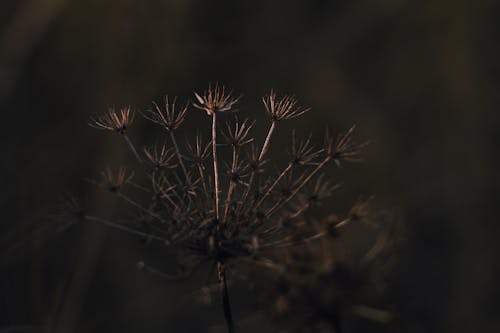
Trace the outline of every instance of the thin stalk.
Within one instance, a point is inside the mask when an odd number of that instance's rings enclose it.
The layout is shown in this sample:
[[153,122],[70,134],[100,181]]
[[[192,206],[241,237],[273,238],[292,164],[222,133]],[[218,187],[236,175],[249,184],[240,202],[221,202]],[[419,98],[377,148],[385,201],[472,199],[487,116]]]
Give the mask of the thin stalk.
[[[227,217],[232,196],[235,186],[236,185],[232,178],[230,181],[227,195],[225,203],[225,208],[223,221],[226,222]],[[237,153],[237,149],[234,145],[232,151],[233,152],[232,161],[231,173],[234,173],[236,169],[238,157]]]
[[[271,126],[268,131],[268,133],[266,137],[266,139],[262,147],[260,152],[258,161],[261,162],[265,155],[268,149],[271,139],[276,127],[276,121],[273,120]],[[242,207],[241,206],[246,200],[251,190],[255,176],[255,171],[253,171],[250,176],[250,177],[247,188],[242,197],[240,203],[240,208]]]
[[117,195],[119,197],[136,207],[138,208],[147,214],[155,218],[164,223],[166,223],[166,221],[158,215],[152,212],[127,196],[120,192],[118,192]]
[[165,239],[154,235],[142,232],[126,226],[106,220],[98,217],[90,216],[85,216],[85,220],[96,222],[107,226],[116,229],[132,234],[139,236],[153,239],[163,241],[165,241]]
[[173,133],[173,131],[169,131],[170,137],[176,153],[176,155],[183,171],[185,177],[190,189],[192,188],[191,180],[188,174],[187,170],[183,161],[183,159],[178,146],[177,142]]
[[212,142],[213,164],[214,176],[215,198],[215,202],[216,222],[218,228],[220,216],[219,207],[219,181],[218,164],[217,155],[216,132],[216,114],[215,111],[212,115]]
[[[180,210],[179,206],[174,202],[168,193],[164,189],[160,188],[159,190],[163,197],[167,199],[167,201],[171,203],[174,208],[178,211]],[[172,187],[168,188],[171,189],[172,189]]]
[[224,263],[222,261],[218,261],[217,264],[219,287],[221,292],[224,312],[228,333],[235,333],[235,328],[232,316],[231,306],[230,305],[229,296],[226,278],[226,271]]
[[207,199],[209,198],[209,194],[206,182],[204,171],[203,172],[203,167],[200,165],[198,165],[198,170],[202,184],[203,190]]
[[281,248],[298,245],[305,244],[313,240],[319,239],[320,238],[326,235],[326,232],[320,232],[316,234],[307,238],[302,239],[297,241],[293,241],[289,242],[285,241],[279,241],[274,243],[270,243],[262,246],[263,249],[271,247],[274,248]]
[[143,163],[143,161],[129,137],[125,132],[123,135],[123,136],[125,140],[131,149],[134,155],[141,164]]
[[[221,292],[224,312],[227,328],[229,333],[234,333],[235,331],[229,299],[229,295],[227,286],[226,275],[226,271],[224,263],[219,259],[217,262],[217,268],[219,287]],[[213,162],[214,176],[215,198],[215,206],[217,229],[217,238],[219,235],[220,230],[220,226],[219,195],[219,179],[218,168],[216,134],[216,114],[214,111],[212,114],[212,144]]]
[[276,121],[273,120],[272,124],[269,130],[265,141],[260,154],[259,157],[259,161],[261,161],[266,153],[268,149],[271,139],[272,136],[276,126]]
[[331,156],[327,156],[302,182],[283,202],[275,204],[267,213],[266,216],[268,217],[272,215],[277,209],[283,206],[296,196],[299,191],[310,182],[313,177],[331,160]]
[[294,219],[300,216],[301,215],[310,208],[310,204],[306,204],[305,206],[301,208],[293,214],[288,217],[288,219]]
[[293,163],[289,163],[285,169],[284,169],[273,183],[268,189],[262,197],[257,203],[254,208],[255,209],[257,209],[264,201],[269,195],[272,191],[286,174],[292,169],[293,165]]

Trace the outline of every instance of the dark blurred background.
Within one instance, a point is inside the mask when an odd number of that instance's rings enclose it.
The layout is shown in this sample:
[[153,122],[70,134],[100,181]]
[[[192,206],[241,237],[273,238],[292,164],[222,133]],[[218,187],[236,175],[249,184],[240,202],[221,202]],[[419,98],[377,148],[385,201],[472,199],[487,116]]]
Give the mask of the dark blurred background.
[[[112,212],[114,202],[96,194],[83,179],[127,159],[128,153],[120,139],[87,127],[88,117],[111,106],[131,105],[135,109],[144,109],[167,93],[186,99],[217,80],[244,94],[241,110],[263,121],[266,117],[259,98],[271,88],[294,94],[314,111],[294,125],[320,133],[326,125],[342,130],[357,122],[359,137],[372,141],[363,164],[346,169],[344,196],[354,200],[361,194],[372,194],[404,215],[405,237],[385,301],[399,318],[391,325],[365,324],[364,332],[498,332],[499,278],[498,242],[499,226],[495,205],[499,194],[495,147],[499,139],[498,118],[500,3],[496,1],[434,0],[410,1],[401,0],[215,1],[168,0],[160,1],[106,0],[22,0],[0,2],[0,12],[1,201],[0,332],[11,332],[8,327],[22,327],[36,331],[79,332],[217,332],[223,315],[218,303],[206,308],[198,304],[194,295],[205,275],[183,283],[166,282],[137,271],[134,263],[140,258],[133,240],[97,225],[82,226],[57,234],[49,217],[59,194],[69,191],[86,200],[95,212]],[[244,290],[233,296],[236,319],[243,328],[254,320]],[[193,116],[185,133],[208,124]],[[145,133],[139,120],[131,135],[138,141]]]

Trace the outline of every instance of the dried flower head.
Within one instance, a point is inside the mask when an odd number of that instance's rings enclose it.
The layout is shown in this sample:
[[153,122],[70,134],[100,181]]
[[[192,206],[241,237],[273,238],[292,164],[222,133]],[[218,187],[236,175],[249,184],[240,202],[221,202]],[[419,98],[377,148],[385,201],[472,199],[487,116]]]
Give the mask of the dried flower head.
[[298,103],[295,97],[287,95],[282,97],[278,97],[274,91],[275,90],[271,90],[269,94],[262,98],[262,100],[267,111],[272,116],[273,120],[277,121],[295,118],[300,116],[309,111],[311,109],[301,107]]
[[332,136],[327,128],[325,139],[325,150],[327,154],[331,157],[338,166],[341,166],[340,161],[343,160],[353,162],[360,162],[360,154],[361,150],[367,146],[368,142],[363,143],[359,144],[353,142],[353,133],[355,129],[356,125],[353,125],[347,132],[343,134],[339,134],[335,140]]
[[95,116],[90,118],[89,125],[97,129],[115,131],[121,134],[124,134],[129,126],[131,125],[134,119],[134,115],[131,111],[130,107],[124,107],[118,111],[111,107],[106,114],[100,115]]
[[153,101],[154,109],[142,115],[147,119],[162,126],[168,131],[172,131],[178,128],[184,121],[187,109],[187,105],[181,108],[176,108],[176,96],[170,103],[168,95],[166,95],[164,103],[163,108]]
[[302,140],[297,141],[296,137],[296,133],[294,130],[292,133],[292,141],[289,154],[291,159],[291,162],[295,165],[302,165],[302,166],[310,164],[315,161],[316,161],[322,150],[316,150],[311,143],[312,135],[310,135],[306,138]]
[[239,101],[241,97],[233,97],[231,92],[226,92],[225,86],[217,84],[214,86],[209,86],[208,90],[201,95],[195,92],[196,101],[192,103],[195,108],[206,111],[208,115],[220,112],[235,111],[233,108],[235,104]]
[[307,205],[312,206],[322,202],[327,198],[331,196],[332,192],[341,187],[339,184],[334,184],[326,179],[325,181],[326,175],[322,173],[317,179],[315,183],[310,186],[304,191],[303,196],[303,205]]
[[144,149],[144,153],[149,162],[157,169],[174,168],[178,165],[172,160],[176,157],[173,149],[170,149],[164,144],[159,147],[155,144],[154,146],[149,148],[145,147]]
[[112,172],[110,168],[106,168],[102,173],[101,171],[102,181],[101,185],[105,188],[112,192],[118,192],[121,187],[126,184],[130,182],[134,175],[134,172],[128,173],[126,167],[120,167],[116,173]]
[[252,143],[248,152],[247,151],[246,161],[248,162],[248,166],[252,172],[257,174],[262,172],[263,170],[264,164],[266,164],[267,160],[265,159],[261,159],[260,156],[260,152],[258,146],[252,142]]
[[235,121],[234,125],[229,122],[226,123],[226,130],[223,134],[229,144],[233,146],[240,147],[253,141],[253,138],[249,137],[250,132],[255,122],[250,122],[247,118],[243,122]]
[[195,142],[192,146],[188,141],[187,146],[188,154],[187,158],[195,165],[199,166],[204,167],[204,162],[208,157],[210,153],[210,147],[211,149],[210,143],[203,143],[202,135],[198,132],[195,137]]

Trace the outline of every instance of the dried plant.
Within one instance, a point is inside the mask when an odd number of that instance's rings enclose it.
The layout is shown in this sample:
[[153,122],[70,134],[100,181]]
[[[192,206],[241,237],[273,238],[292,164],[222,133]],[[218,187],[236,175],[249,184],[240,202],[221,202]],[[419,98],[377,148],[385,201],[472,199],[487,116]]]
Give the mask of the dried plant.
[[[286,259],[279,274],[274,276],[274,286],[263,296],[267,304],[273,304],[273,313],[280,318],[288,320],[292,318],[304,320],[317,331],[323,326],[329,332],[332,328],[337,332],[342,332],[342,319],[347,313],[384,323],[394,318],[391,312],[374,307],[370,302],[385,289],[387,276],[394,261],[396,249],[401,238],[401,224],[394,214],[383,211],[377,211],[370,207],[371,200],[360,200],[354,204],[345,218],[341,219],[336,215],[329,215],[319,226],[325,229],[325,236],[319,242],[310,242],[299,247],[290,247],[286,253]],[[353,223],[365,224],[364,232],[370,234],[368,245],[362,246],[356,243],[357,239],[347,238],[345,233],[338,233]]]
[[[169,274],[152,267],[145,258],[140,267],[169,278],[186,277],[202,262],[213,262],[217,268],[217,277],[222,298],[228,332],[235,332],[229,299],[227,280],[227,266],[264,267],[280,271],[281,264],[274,256],[274,251],[294,245],[307,243],[325,236],[325,230],[309,224],[302,218],[336,187],[322,172],[328,166],[340,166],[342,161],[356,161],[363,146],[353,143],[352,134],[354,127],[334,141],[327,132],[324,147],[315,147],[311,137],[299,140],[294,131],[290,145],[288,162],[276,173],[269,166],[271,161],[278,165],[268,153],[275,134],[283,121],[301,116],[310,109],[300,107],[293,96],[278,97],[273,91],[263,98],[264,107],[272,117],[265,140],[260,146],[251,134],[255,122],[247,120],[240,121],[236,118],[227,122],[225,130],[219,133],[219,119],[224,113],[233,112],[240,99],[220,85],[214,85],[202,94],[195,93],[193,107],[206,112],[211,119],[211,140],[204,141],[200,134],[195,134],[193,143],[187,143],[185,151],[180,149],[175,134],[185,119],[188,107],[176,108],[174,100],[165,99],[165,104],[161,107],[155,104],[153,110],[143,113],[144,117],[164,129],[170,142],[144,150],[145,164],[126,134],[133,118],[128,107],[118,112],[110,110],[106,115],[92,118],[91,125],[97,128],[115,131],[125,138],[140,165],[138,169],[146,182],[133,183],[131,176],[122,169],[115,175],[108,170],[103,173],[104,181],[95,183],[115,194],[136,210],[138,217],[129,225],[120,224],[80,212],[76,217],[105,224],[139,236],[149,241],[160,241],[168,248],[182,254],[182,269]],[[135,189],[147,194],[148,201],[133,197],[130,193]],[[228,156],[227,160],[221,161],[221,156]],[[223,134],[220,142],[218,134]]]

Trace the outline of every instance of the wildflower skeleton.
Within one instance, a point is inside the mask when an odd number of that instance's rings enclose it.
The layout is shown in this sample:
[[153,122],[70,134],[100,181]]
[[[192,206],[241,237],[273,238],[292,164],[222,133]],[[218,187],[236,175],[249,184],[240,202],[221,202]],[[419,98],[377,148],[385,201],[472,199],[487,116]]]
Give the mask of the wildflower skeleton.
[[[303,115],[310,110],[300,106],[294,97],[285,95],[280,97],[273,91],[263,98],[264,107],[271,116],[271,122],[264,142],[259,146],[251,134],[255,123],[247,119],[240,121],[237,117],[220,132],[219,116],[236,111],[235,106],[241,100],[221,85],[214,85],[202,94],[195,93],[193,107],[207,113],[211,118],[211,138],[205,142],[201,134],[196,134],[193,143],[188,143],[184,151],[180,149],[175,133],[185,120],[189,106],[178,108],[175,99],[166,98],[163,107],[153,103],[153,110],[143,113],[144,118],[161,127],[167,134],[168,143],[144,149],[144,156],[139,155],[126,132],[134,117],[129,108],[118,110],[110,109],[105,115],[91,118],[91,126],[99,129],[113,131],[123,136],[141,165],[139,169],[148,183],[136,184],[132,182],[132,174],[126,174],[122,168],[115,177],[108,169],[104,174],[104,181],[97,184],[115,194],[138,211],[139,216],[132,225],[127,226],[84,214],[82,218],[108,225],[150,240],[161,241],[169,248],[178,250],[191,260],[189,272],[202,262],[211,261],[216,265],[218,281],[222,297],[226,322],[229,332],[235,332],[229,299],[227,280],[227,266],[245,262],[277,269],[279,265],[272,257],[272,250],[316,239],[325,234],[315,228],[297,228],[292,225],[307,211],[315,207],[315,203],[329,194],[336,187],[320,173],[330,164],[339,166],[342,161],[356,161],[359,157],[359,151],[364,146],[353,143],[352,136],[354,127],[335,140],[327,133],[324,147],[315,147],[310,136],[300,141],[293,132],[288,163],[275,175],[268,167],[270,159],[268,154],[273,138],[283,122]],[[139,199],[132,198],[127,192],[127,184],[140,189],[150,197],[146,205]],[[228,160],[221,164],[219,148],[225,149],[222,143],[229,147]],[[161,273],[144,260],[139,266],[153,273]],[[183,277],[188,275],[185,269],[177,275]],[[222,134],[223,139],[220,143],[218,134]],[[221,182],[225,175],[228,182]],[[220,172],[225,165],[226,172]]]

